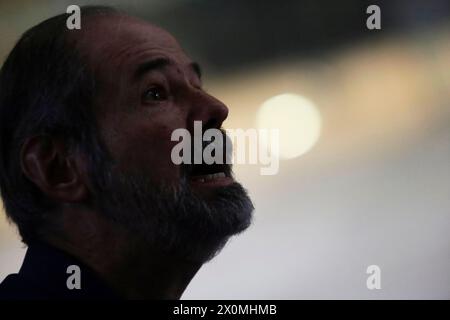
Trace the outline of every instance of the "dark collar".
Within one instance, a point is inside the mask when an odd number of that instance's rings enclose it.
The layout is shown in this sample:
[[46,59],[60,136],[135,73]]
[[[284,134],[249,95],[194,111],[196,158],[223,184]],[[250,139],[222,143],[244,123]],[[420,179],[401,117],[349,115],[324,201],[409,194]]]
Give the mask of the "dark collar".
[[[36,242],[29,245],[23,264],[18,274],[9,275],[0,286],[0,298],[23,299],[118,299],[118,296],[88,267],[72,256],[52,246],[40,242]],[[74,271],[70,271],[70,266],[75,269],[79,268],[80,289],[75,288],[69,289],[67,283],[73,284]]]

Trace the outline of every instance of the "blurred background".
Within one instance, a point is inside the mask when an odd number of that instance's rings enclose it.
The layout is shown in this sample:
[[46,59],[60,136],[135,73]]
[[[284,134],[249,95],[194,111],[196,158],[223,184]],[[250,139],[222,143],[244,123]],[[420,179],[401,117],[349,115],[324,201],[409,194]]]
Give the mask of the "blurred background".
[[[231,110],[225,128],[260,128],[271,122],[281,129],[279,174],[268,176],[260,175],[260,165],[235,165],[235,171],[238,179],[247,187],[256,207],[254,224],[247,232],[233,239],[218,257],[202,268],[184,294],[185,299],[450,299],[450,2],[446,0],[336,1],[310,0],[260,1],[205,0],[73,1],[4,1],[0,2],[0,62],[4,59],[22,33],[45,18],[65,11],[69,4],[99,4],[112,5],[162,26],[175,35],[188,53],[203,65],[205,89],[226,103]],[[14,227],[9,225],[3,213],[0,218],[0,281],[8,274],[19,270],[25,251]],[[368,30],[366,9],[372,3],[381,7],[381,30]],[[366,268],[374,264],[381,268],[381,290],[368,290]]]

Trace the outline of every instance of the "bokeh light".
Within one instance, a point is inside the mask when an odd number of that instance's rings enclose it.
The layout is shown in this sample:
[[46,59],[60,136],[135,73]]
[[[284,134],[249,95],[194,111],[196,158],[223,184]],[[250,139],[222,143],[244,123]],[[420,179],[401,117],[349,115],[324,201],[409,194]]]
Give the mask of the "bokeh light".
[[[320,112],[312,101],[300,95],[289,93],[285,93],[273,97],[265,101],[261,106],[258,112],[257,119],[257,126],[261,129],[279,129],[280,142],[279,157],[285,159],[290,159],[298,157],[309,151],[317,142],[319,138],[322,124]],[[261,140],[262,147],[268,148],[268,142],[264,139]]]

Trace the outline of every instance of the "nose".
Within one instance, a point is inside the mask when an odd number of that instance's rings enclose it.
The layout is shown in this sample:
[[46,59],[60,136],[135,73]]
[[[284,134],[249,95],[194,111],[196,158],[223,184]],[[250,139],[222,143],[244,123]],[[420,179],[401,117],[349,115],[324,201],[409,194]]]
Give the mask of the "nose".
[[212,128],[220,129],[223,123],[228,116],[229,110],[226,105],[216,98],[202,91],[196,98],[193,102],[189,123],[188,127],[193,127],[194,121],[202,121],[202,125],[204,130]]

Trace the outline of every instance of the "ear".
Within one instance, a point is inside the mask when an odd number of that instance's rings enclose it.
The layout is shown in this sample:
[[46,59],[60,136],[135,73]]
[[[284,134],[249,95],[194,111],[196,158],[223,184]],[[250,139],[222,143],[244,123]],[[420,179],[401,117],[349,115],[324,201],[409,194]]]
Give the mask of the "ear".
[[22,171],[44,194],[51,198],[60,202],[79,202],[87,198],[87,187],[83,180],[81,173],[83,169],[81,166],[81,161],[74,156],[68,155],[66,147],[62,141],[47,135],[43,135],[30,138],[26,140],[22,147],[20,157]]

